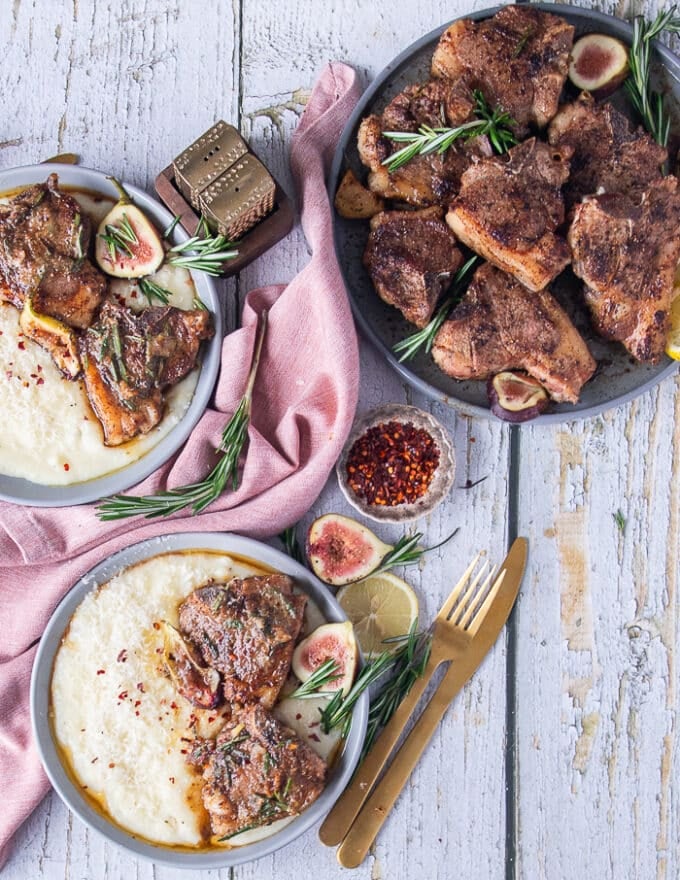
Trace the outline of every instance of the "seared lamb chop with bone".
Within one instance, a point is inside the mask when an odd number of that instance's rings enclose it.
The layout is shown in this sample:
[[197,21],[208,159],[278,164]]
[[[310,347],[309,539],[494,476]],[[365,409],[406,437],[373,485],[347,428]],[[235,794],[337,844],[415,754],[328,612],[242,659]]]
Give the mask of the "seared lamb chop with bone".
[[432,75],[454,81],[462,80],[472,89],[480,89],[491,106],[500,106],[516,120],[518,134],[525,134],[531,124],[543,128],[557,112],[559,98],[568,73],[569,55],[573,43],[574,28],[561,17],[523,6],[507,6],[492,17],[478,22],[462,19],[453,23],[442,35],[432,60]]
[[573,270],[585,283],[585,299],[591,311],[596,330],[607,339],[620,341],[638,361],[656,363],[663,354],[669,327],[669,314],[674,275],[680,254],[680,195],[677,178],[670,176],[652,183],[638,200],[622,194],[605,194],[588,198],[577,206],[568,237],[573,253]]
[[640,196],[651,182],[661,177],[661,167],[667,158],[667,150],[655,142],[642,128],[632,131],[629,121],[609,103],[597,104],[589,94],[583,93],[577,100],[562,107],[550,124],[548,134],[550,143],[557,148],[567,147],[574,151],[570,164],[570,175],[564,187],[565,202],[568,210],[585,196],[596,194],[602,191],[624,193],[633,198]]
[[434,360],[446,374],[457,379],[483,379],[502,371],[520,369],[537,379],[556,401],[577,402],[581,388],[594,372],[596,365],[584,341],[561,306],[547,290],[532,292],[509,275],[488,264],[484,264],[476,272],[462,300],[438,332],[432,350]]
[[460,240],[495,265],[513,275],[530,290],[539,291],[546,287],[571,261],[567,242],[554,233],[564,219],[564,205],[560,188],[568,177],[570,149],[566,147],[558,149],[532,138],[512,148],[507,155],[482,160],[463,173],[461,191],[450,207],[446,221]]
[[462,262],[462,255],[456,244],[456,238],[442,219],[442,209],[428,208],[420,211],[391,211],[378,213],[371,219],[371,229],[363,259],[378,294],[387,303],[399,309],[407,320],[419,327],[424,327],[432,316],[438,300]]
[[137,314],[111,298],[102,305],[98,319],[78,340],[80,358],[83,366],[85,389],[92,408],[103,427],[105,446],[117,446],[140,434],[148,433],[162,418],[164,408],[163,391],[180,380],[196,366],[201,340],[212,338],[213,330],[209,312],[202,310],[182,310],[172,307],[148,308]]

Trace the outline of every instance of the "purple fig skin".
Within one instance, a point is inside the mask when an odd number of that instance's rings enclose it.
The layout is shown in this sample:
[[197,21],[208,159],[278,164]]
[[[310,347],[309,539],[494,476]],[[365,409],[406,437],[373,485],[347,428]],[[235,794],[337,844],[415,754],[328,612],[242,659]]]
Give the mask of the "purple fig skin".
[[347,695],[353,682],[358,656],[357,646],[351,623],[325,624],[316,629],[297,646],[293,655],[292,664],[293,671],[300,681],[306,681],[313,672],[327,660],[332,659],[339,668],[336,673],[339,677],[323,686],[324,691],[342,690]]
[[[521,423],[535,418],[545,411],[549,403],[549,396],[539,383],[526,376],[508,371],[506,371],[490,378],[487,383],[487,393],[492,413],[498,418],[511,423]],[[533,395],[539,394],[539,399],[534,401],[531,405],[524,406],[519,409],[513,410],[504,406],[497,386],[502,383],[504,379],[509,382],[526,385],[534,390]]]
[[569,79],[579,89],[589,91],[595,99],[599,100],[609,96],[621,86],[628,74],[628,51],[625,45],[614,38],[600,34],[587,34],[576,42],[572,50],[572,57],[569,70]]
[[370,530],[351,518],[338,514],[326,514],[313,522],[308,531],[306,543],[306,554],[314,574],[325,583],[334,586],[339,586],[359,580],[374,570],[391,547],[383,542]]

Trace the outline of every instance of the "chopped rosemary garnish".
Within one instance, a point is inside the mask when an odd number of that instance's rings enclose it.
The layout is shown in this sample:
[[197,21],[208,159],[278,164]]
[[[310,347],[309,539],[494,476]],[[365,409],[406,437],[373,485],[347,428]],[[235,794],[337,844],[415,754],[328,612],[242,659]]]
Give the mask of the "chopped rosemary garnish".
[[369,577],[382,573],[398,565],[406,566],[416,564],[424,554],[443,546],[455,536],[460,529],[456,528],[450,535],[437,544],[427,548],[418,548],[418,543],[424,535],[420,532],[400,538],[394,546],[383,558],[376,569],[370,572]]
[[171,222],[166,228],[163,233],[162,236],[165,240],[169,239],[176,227],[179,223],[181,219],[181,215],[176,215]]
[[629,56],[630,73],[625,85],[634,107],[641,116],[644,126],[658,144],[666,146],[668,142],[671,120],[664,108],[663,95],[652,90],[650,69],[651,53],[651,41],[663,32],[680,34],[680,17],[676,13],[677,6],[673,5],[670,9],[657,15],[653,22],[647,23],[642,15],[636,16],[633,23],[633,41]]
[[199,296],[194,296],[192,303],[194,310],[208,311],[207,307],[200,298]]
[[254,829],[260,827],[260,823],[253,823],[245,826],[218,838],[218,842],[223,842],[238,835]]
[[220,234],[212,235],[204,218],[201,218],[196,234],[186,241],[171,248],[167,254],[166,261],[171,265],[180,266],[192,270],[201,270],[211,275],[216,276],[221,275],[223,261],[233,259],[238,256],[238,251],[226,237]]
[[149,496],[138,496],[116,495],[102,501],[97,507],[97,515],[101,521],[110,521],[137,515],[152,518],[170,515],[191,506],[192,514],[197,514],[217,499],[223,492],[230,478],[234,491],[238,486],[238,462],[248,435],[253,390],[259,364],[267,322],[266,310],[262,315],[255,346],[254,355],[245,392],[236,410],[224,429],[221,442],[215,451],[223,456],[218,463],[202,481]]
[[297,538],[296,529],[295,525],[287,528],[278,535],[280,541],[283,543],[285,552],[296,561],[304,565],[306,561],[302,548]]
[[393,352],[400,355],[399,362],[411,360],[423,347],[426,353],[430,353],[435,337],[454,306],[460,299],[469,276],[479,260],[478,256],[472,255],[456,273],[451,288],[451,293],[442,304],[428,324],[423,328],[401,340],[393,346]]
[[395,652],[385,651],[365,664],[346,697],[339,690],[321,712],[321,725],[324,732],[328,733],[336,727],[344,738],[348,734],[351,723],[353,709],[361,695],[369,686],[389,672],[391,676],[381,688],[379,695],[371,702],[367,732],[362,751],[361,760],[366,756],[379,732],[388,722],[396,709],[410,691],[416,679],[422,675],[428,662],[432,637],[430,632],[418,633],[416,619],[407,635],[391,641],[403,643]]
[[123,213],[118,225],[106,224],[104,233],[99,235],[107,245],[111,259],[115,261],[119,252],[122,256],[132,256],[132,251],[129,245],[138,243],[138,238],[125,213]]
[[452,128],[446,127],[433,128],[427,125],[420,126],[417,132],[383,131],[383,136],[396,143],[403,143],[407,145],[386,158],[382,164],[387,166],[389,172],[394,172],[418,155],[441,154],[451,147],[457,140],[468,140],[475,137],[486,135],[498,153],[503,153],[518,142],[511,128],[515,123],[511,116],[499,107],[491,109],[481,91],[475,90],[473,94],[476,103],[475,112],[478,118]]
[[309,699],[329,695],[335,693],[322,690],[325,685],[342,677],[340,673],[340,667],[334,659],[329,658],[317,667],[307,680],[302,683],[296,690],[286,696],[286,699]]
[[530,25],[525,30],[520,37],[511,57],[514,58],[518,58],[522,53],[534,33],[534,28]]
[[138,279],[138,286],[140,291],[146,298],[150,305],[154,298],[163,304],[168,304],[169,300],[172,295],[172,292],[162,287],[148,277],[143,277]]

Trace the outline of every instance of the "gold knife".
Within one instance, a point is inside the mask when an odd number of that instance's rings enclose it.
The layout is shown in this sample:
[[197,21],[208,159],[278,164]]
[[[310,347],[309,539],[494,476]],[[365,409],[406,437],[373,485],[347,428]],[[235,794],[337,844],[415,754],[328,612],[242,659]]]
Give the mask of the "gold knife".
[[359,813],[337,852],[338,862],[345,867],[356,867],[361,863],[445,713],[450,703],[478,668],[486,655],[497,639],[508,618],[516,599],[526,564],[528,541],[524,538],[516,538],[500,569],[499,576],[505,571],[505,576],[495,600],[468,649],[458,660],[453,661],[427,706],[397,753],[388,770]]
[[42,161],[41,164],[78,164],[79,158],[77,154],[71,153],[63,153],[54,156]]

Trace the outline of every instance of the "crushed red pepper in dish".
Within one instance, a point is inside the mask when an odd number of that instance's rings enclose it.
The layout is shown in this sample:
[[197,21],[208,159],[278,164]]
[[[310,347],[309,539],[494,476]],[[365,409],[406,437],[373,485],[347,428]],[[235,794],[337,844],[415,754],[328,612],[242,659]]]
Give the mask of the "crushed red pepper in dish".
[[347,458],[346,467],[349,486],[354,493],[368,504],[390,507],[413,503],[423,496],[429,488],[439,464],[440,450],[432,436],[425,429],[416,427],[411,423],[389,421],[368,428],[352,445]]

